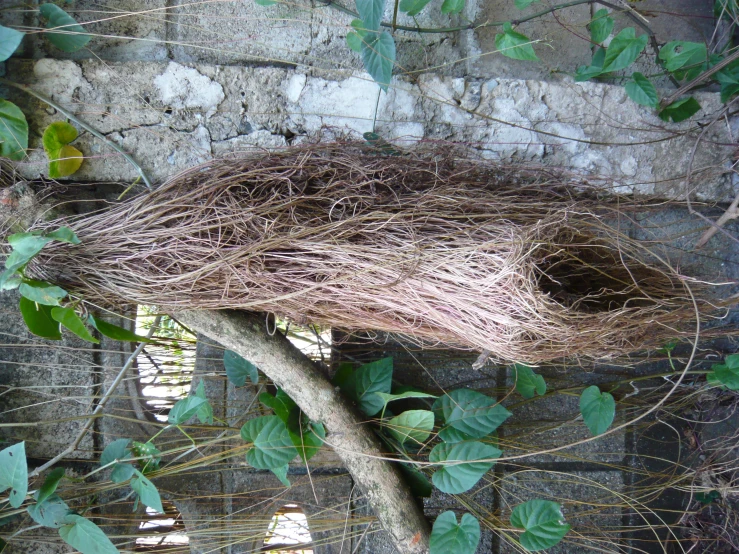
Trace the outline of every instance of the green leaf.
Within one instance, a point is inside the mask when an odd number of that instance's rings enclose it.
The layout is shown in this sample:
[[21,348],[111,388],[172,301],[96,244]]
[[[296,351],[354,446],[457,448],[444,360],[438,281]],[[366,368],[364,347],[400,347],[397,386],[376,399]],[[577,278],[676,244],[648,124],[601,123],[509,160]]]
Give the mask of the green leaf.
[[411,17],[419,14],[423,9],[431,0],[401,0],[399,6],[400,11],[406,13]]
[[53,494],[43,500],[27,507],[27,512],[36,523],[45,527],[54,528],[60,528],[64,523],[66,517],[71,511],[67,504],[56,494]]
[[725,357],[725,363],[730,369],[735,370],[739,370],[739,354],[732,354]]
[[478,520],[469,514],[463,514],[460,524],[457,524],[456,514],[452,511],[448,511],[439,515],[434,522],[430,538],[430,554],[475,554],[480,538],[480,525]]
[[649,79],[639,72],[635,72],[632,76],[632,80],[625,84],[625,90],[630,99],[641,105],[654,108],[658,106],[659,100],[656,89]]
[[675,77],[681,80],[686,78],[691,79],[698,75],[702,70],[708,60],[708,51],[705,43],[681,41],[671,41],[664,45],[660,50],[659,57],[664,63],[665,69],[675,73]]
[[18,269],[12,268],[4,271],[0,277],[0,290],[14,290],[18,288],[23,281],[23,277],[18,273]]
[[356,5],[360,18],[364,22],[366,30],[373,31],[379,30],[381,21],[384,14],[385,0],[355,0]]
[[495,35],[495,45],[497,50],[502,54],[512,59],[536,61],[538,60],[530,40],[527,36],[512,30],[511,23],[505,23],[503,27],[504,32]]
[[670,354],[679,343],[680,342],[676,339],[671,339],[673,340],[668,341],[664,346],[658,349],[657,350],[658,353],[663,354]]
[[[429,454],[429,462],[434,463],[449,463],[436,471],[432,476],[432,480],[435,486],[442,492],[450,494],[457,494],[465,492],[473,487],[488,470],[494,465],[494,461],[478,461],[482,460],[489,460],[500,457],[502,452],[495,447],[476,441],[470,441],[453,444],[441,443],[435,446]],[[470,463],[454,463],[462,461]]]
[[517,528],[522,528],[526,531],[520,536],[520,543],[527,551],[532,552],[547,549],[559,543],[571,526],[564,523],[564,517],[558,504],[552,501],[535,499],[516,506],[511,515],[511,524]]
[[80,239],[77,236],[69,227],[63,226],[58,229],[52,232],[45,235],[45,237],[62,242],[73,244],[77,245],[81,243]]
[[706,374],[706,380],[708,385],[712,387],[721,387],[722,390],[728,390],[719,380],[714,371],[712,371]]
[[223,361],[228,379],[231,383],[238,387],[245,385],[247,376],[251,379],[252,383],[257,384],[259,379],[257,367],[233,351],[225,350]]
[[60,537],[68,544],[79,551],[82,554],[119,554],[118,550],[99,527],[89,520],[81,516],[74,514],[66,515],[65,523],[59,530]]
[[65,475],[65,469],[60,467],[51,471],[47,476],[36,497],[37,502],[41,503],[53,495],[57,488],[60,481]]
[[450,426],[447,426],[440,430],[437,436],[442,440],[447,443],[453,443],[466,441],[473,440],[476,438],[482,438],[480,437],[474,437],[458,430]]
[[412,398],[437,398],[437,396],[414,390],[410,390],[394,394],[379,392],[375,393],[382,399],[383,403],[382,412],[384,413],[388,403],[396,400]]
[[610,17],[607,9],[603,8],[595,12],[594,16],[589,26],[592,42],[599,45],[605,41],[610,35],[614,26],[614,20]]
[[345,392],[351,396],[350,392],[345,389],[345,382],[354,374],[353,365],[349,362],[340,362],[337,370],[334,376],[331,381],[334,386],[338,386]]
[[282,389],[278,389],[275,397],[266,392],[259,395],[259,399],[264,405],[273,410],[274,414],[280,418],[283,422],[287,424],[293,411],[299,409],[297,405]]
[[74,52],[84,47],[92,39],[91,35],[85,33],[85,29],[63,10],[54,4],[47,3],[40,6],[39,10],[43,18],[47,20],[46,29],[58,29],[58,32],[47,32],[46,36],[53,45],[66,52]]
[[195,396],[206,401],[198,410],[196,414],[201,424],[206,424],[213,425],[213,409],[211,405],[207,400],[204,388],[203,380],[201,380],[196,390]]
[[57,286],[41,281],[26,279],[20,284],[19,291],[21,295],[34,302],[48,306],[59,306],[59,301],[67,296],[67,291]]
[[309,461],[320,449],[323,444],[326,434],[324,426],[320,423],[311,422],[306,429],[296,431],[290,431],[290,436],[293,443],[297,450],[299,456],[305,462]]
[[394,40],[388,32],[384,31],[382,33],[366,36],[362,42],[362,56],[364,67],[373,79],[375,80],[382,90],[386,91],[391,80],[393,67],[395,60],[396,52]]
[[703,504],[709,504],[722,497],[719,492],[715,490],[711,490],[710,492],[706,493],[698,493],[695,495],[695,499]]
[[433,412],[426,410],[408,410],[391,419],[386,425],[390,434],[402,444],[409,441],[414,447],[419,447],[429,438],[434,426],[434,416]]
[[134,466],[130,464],[119,463],[114,465],[110,477],[111,481],[115,483],[122,483],[127,481],[132,478],[135,472]]
[[51,316],[51,307],[43,305],[38,305],[34,302],[24,297],[20,297],[20,309],[23,319],[31,333],[41,337],[53,340],[61,340],[62,337],[59,323],[55,321]]
[[618,71],[627,67],[636,60],[639,55],[645,48],[649,37],[645,34],[635,37],[635,28],[629,27],[619,32],[611,41],[606,51],[603,67],[603,73]]
[[439,412],[446,424],[474,438],[482,438],[495,430],[512,414],[501,405],[497,403],[496,399],[469,389],[456,389],[438,399],[434,404],[434,410]]
[[276,477],[281,481],[281,483],[287,487],[291,487],[291,483],[287,477],[289,466],[290,465],[286,464],[277,468],[272,468],[271,470]]
[[540,0],[515,0],[515,5],[517,9],[521,10],[525,9],[532,4],[537,2]]
[[664,121],[668,121],[672,120],[674,123],[678,123],[688,119],[702,109],[696,98],[688,97],[674,102],[658,113],[659,117]]
[[0,63],[6,60],[13,54],[20,44],[25,34],[25,33],[4,26],[0,26]]
[[253,443],[254,447],[247,452],[246,457],[248,463],[258,469],[271,469],[278,468],[290,462],[298,454],[286,425],[276,416],[262,416],[249,421],[241,428],[241,434],[245,441]]
[[727,362],[722,364],[714,364],[711,368],[713,371],[714,376],[716,380],[730,390],[739,390],[739,369],[735,366],[729,366]]
[[140,497],[142,503],[159,513],[164,513],[164,509],[162,505],[159,493],[156,487],[144,474],[137,470],[134,470],[135,477],[131,481],[131,487]]
[[546,394],[546,383],[543,376],[537,374],[528,366],[521,364],[514,364],[513,368],[516,375],[516,388],[517,392],[527,399],[533,398],[536,394],[541,395]]
[[151,340],[146,337],[137,335],[134,333],[126,329],[90,315],[88,318],[88,323],[103,335],[114,340],[130,342],[151,342]]
[[189,396],[178,401],[171,409],[168,416],[168,423],[175,425],[181,424],[187,421],[198,413],[204,405],[208,403],[207,399],[196,396]]
[[137,441],[133,441],[131,451],[134,457],[143,459],[139,461],[139,464],[143,464],[142,472],[147,473],[157,468],[161,459],[161,452],[156,448],[154,444],[149,441],[142,443]]
[[358,403],[361,410],[368,416],[375,416],[383,407],[384,401],[377,393],[382,392],[387,393],[391,391],[393,367],[393,359],[388,357],[359,367],[344,383],[343,389]]
[[122,460],[130,458],[130,453],[127,445],[131,442],[131,439],[121,438],[110,443],[103,451],[100,458],[100,465],[105,466],[117,460]]
[[83,157],[81,152],[68,144],[76,139],[78,134],[76,128],[67,122],[58,121],[49,125],[44,132],[42,140],[45,151],[50,161],[49,168],[49,178],[55,178],[66,177],[76,172],[82,164]]
[[362,39],[357,33],[352,31],[352,32],[347,33],[346,37],[346,41],[349,48],[355,52],[361,53],[362,47]]
[[84,340],[95,344],[99,344],[99,340],[92,336],[85,326],[83,321],[75,312],[74,308],[53,307],[51,311],[52,318],[77,336]]
[[4,99],[0,99],[0,157],[5,157],[19,162],[25,158],[28,145],[28,137],[29,131],[28,124],[24,115],[20,109],[13,103]]
[[464,9],[465,4],[465,0],[444,0],[441,7],[441,12],[445,14],[456,14],[460,12]]
[[11,489],[9,500],[10,505],[15,508],[20,507],[26,497],[28,486],[28,478],[25,446],[25,442],[20,442],[0,451],[0,493],[4,493],[7,489]]
[[602,434],[609,428],[615,417],[615,401],[612,395],[607,392],[602,393],[598,386],[593,385],[585,389],[581,395],[580,400],[580,410],[586,425],[594,436]]
[[417,497],[430,497],[432,494],[432,485],[427,476],[413,465],[405,463],[400,463],[399,468],[410,488],[413,495]]

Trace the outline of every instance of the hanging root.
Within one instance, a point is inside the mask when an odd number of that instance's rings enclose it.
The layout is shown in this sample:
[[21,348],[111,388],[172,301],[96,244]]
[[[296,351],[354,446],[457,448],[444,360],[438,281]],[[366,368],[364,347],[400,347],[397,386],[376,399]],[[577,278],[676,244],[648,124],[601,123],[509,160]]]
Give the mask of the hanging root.
[[376,330],[402,334],[425,346],[444,346],[490,351],[494,359],[535,363],[566,357],[605,357],[660,344],[679,335],[696,313],[685,289],[685,280],[640,245],[605,224],[618,215],[615,207],[598,201],[593,192],[542,169],[518,169],[446,155],[382,156],[355,144],[312,145],[237,159],[216,161],[186,171],[149,194],[92,215],[45,223],[37,228],[70,225],[82,241],[81,245],[53,245],[45,249],[30,269],[34,275],[59,283],[92,302],[116,306],[122,302],[157,305],[166,310],[231,308],[273,312],[291,320],[317,323],[347,330]]

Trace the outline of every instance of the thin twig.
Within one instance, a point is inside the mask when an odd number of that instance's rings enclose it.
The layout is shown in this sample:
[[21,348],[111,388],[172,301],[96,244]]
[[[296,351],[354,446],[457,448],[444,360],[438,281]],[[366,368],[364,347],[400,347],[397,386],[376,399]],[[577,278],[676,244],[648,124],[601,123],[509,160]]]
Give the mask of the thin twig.
[[[34,477],[55,464],[69,454],[74,452],[94,423],[98,415],[102,411],[115,390],[133,364],[137,357],[143,349],[146,343],[142,341],[127,360],[103,396],[83,427],[78,434],[73,443],[62,452],[41,466],[37,468],[29,474],[29,478]],[[161,316],[157,316],[152,326],[147,333],[147,339],[151,338],[158,327]]]
[[135,168],[149,190],[154,189],[150,181],[141,166],[121,147],[106,137],[90,125],[42,94],[35,91],[29,87],[0,77],[0,82],[23,91],[33,96],[52,107],[74,122],[123,156],[126,161]]

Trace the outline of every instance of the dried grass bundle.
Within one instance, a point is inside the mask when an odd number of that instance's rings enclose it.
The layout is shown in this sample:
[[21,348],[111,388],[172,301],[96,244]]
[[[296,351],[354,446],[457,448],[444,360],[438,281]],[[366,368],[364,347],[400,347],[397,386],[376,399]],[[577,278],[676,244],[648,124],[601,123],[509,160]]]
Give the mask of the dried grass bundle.
[[59,245],[45,249],[30,271],[63,285],[94,302],[113,305],[123,302],[159,305],[162,309],[233,308],[273,312],[292,321],[319,323],[347,330],[376,330],[402,334],[421,344],[490,351],[495,359],[533,363],[574,356],[603,357],[658,344],[681,333],[675,329],[695,315],[681,278],[667,267],[656,267],[647,249],[609,228],[603,220],[614,215],[613,209],[545,171],[518,169],[447,155],[385,156],[355,144],[311,145],[236,159],[215,161],[180,174],[155,191],[105,211],[75,219],[45,223],[43,227],[72,226],[82,241],[80,246]]

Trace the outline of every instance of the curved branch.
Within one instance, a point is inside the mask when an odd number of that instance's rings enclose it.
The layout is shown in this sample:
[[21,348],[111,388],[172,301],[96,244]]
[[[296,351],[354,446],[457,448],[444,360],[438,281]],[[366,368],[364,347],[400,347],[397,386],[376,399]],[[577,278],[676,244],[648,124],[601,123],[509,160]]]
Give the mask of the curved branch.
[[177,311],[174,316],[192,329],[207,336],[256,364],[274,383],[285,391],[312,420],[323,422],[331,443],[358,485],[364,492],[380,523],[388,533],[397,550],[405,554],[427,554],[429,547],[429,528],[423,513],[400,474],[397,467],[382,458],[381,444],[369,427],[361,424],[363,419],[310,361],[281,334],[269,335],[262,318],[248,313],[222,310],[210,311]]

